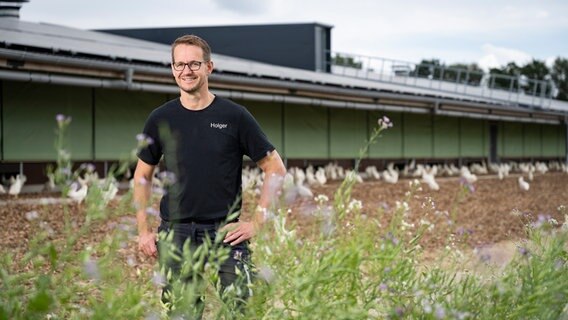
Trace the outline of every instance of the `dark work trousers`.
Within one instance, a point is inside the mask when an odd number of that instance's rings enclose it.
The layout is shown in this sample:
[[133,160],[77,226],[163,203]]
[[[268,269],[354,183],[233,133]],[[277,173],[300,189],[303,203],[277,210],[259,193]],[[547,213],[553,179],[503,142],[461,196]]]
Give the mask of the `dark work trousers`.
[[[250,253],[247,240],[234,246],[223,244],[221,239],[215,240],[221,223],[174,223],[162,221],[158,229],[159,236],[158,245],[158,250],[161,269],[166,274],[166,283],[162,293],[162,300],[167,306],[176,303],[170,299],[174,281],[181,281],[192,286],[202,293],[205,286],[205,282],[202,277],[205,261],[219,266],[217,270],[220,283],[221,295],[233,283],[237,298],[236,307],[241,308],[242,302],[250,296],[248,285],[252,280],[252,274],[250,266]],[[213,260],[210,254],[205,254],[205,260],[197,258],[200,255],[192,255],[197,249],[207,241],[207,237],[210,241],[211,246],[207,249],[209,253],[222,246],[230,249],[228,258],[220,263]],[[171,310],[173,314],[187,314],[193,319],[200,319],[203,311],[203,296],[196,296],[193,306],[188,306],[188,311],[183,310],[184,306],[176,305],[175,310]],[[186,243],[192,258],[184,260],[183,248]],[[172,251],[166,249],[168,237],[172,237]],[[183,263],[189,259],[191,263]],[[239,269],[240,276],[236,271]],[[167,278],[169,272],[171,276]]]

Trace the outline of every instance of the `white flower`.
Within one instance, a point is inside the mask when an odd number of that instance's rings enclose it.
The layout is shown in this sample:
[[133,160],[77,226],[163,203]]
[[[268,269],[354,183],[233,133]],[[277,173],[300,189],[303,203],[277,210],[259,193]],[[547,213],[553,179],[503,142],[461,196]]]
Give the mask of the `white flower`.
[[328,202],[329,200],[329,199],[326,195],[322,194],[320,194],[313,199],[321,205]]
[[383,116],[382,118],[379,118],[377,122],[380,127],[383,130],[392,127],[393,125],[391,121],[387,116]]
[[30,211],[25,213],[25,216],[28,221],[31,221],[37,219],[39,216],[38,212],[34,210],[35,211]]
[[362,202],[360,200],[352,199],[348,205],[347,211],[349,212],[354,210],[357,211],[361,210],[363,205],[362,206]]

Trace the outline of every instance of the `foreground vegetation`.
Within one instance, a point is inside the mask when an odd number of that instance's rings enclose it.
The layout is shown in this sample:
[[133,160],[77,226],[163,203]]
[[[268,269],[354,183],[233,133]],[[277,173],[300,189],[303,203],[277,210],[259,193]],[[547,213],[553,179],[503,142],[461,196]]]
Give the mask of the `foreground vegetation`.
[[[566,247],[567,228],[551,218],[542,216],[534,222],[525,221],[527,241],[518,243],[516,257],[504,268],[486,268],[481,272],[474,272],[466,256],[452,243],[453,235],[448,233],[448,245],[438,259],[425,263],[419,241],[425,232],[439,232],[434,224],[424,219],[419,225],[411,226],[408,221],[408,203],[420,186],[410,182],[408,193],[389,214],[388,225],[360,212],[360,208],[350,194],[355,180],[348,177],[335,192],[335,198],[317,197],[318,204],[309,217],[315,222],[310,233],[296,234],[297,227],[287,219],[288,209],[282,202],[277,202],[268,215],[265,227],[252,244],[253,258],[249,271],[255,275],[248,287],[252,295],[243,309],[235,309],[240,294],[237,289],[227,291],[221,295],[217,290],[216,264],[227,256],[226,250],[215,248],[220,239],[212,239],[200,252],[185,252],[186,273],[197,272],[196,265],[205,268],[205,286],[175,287],[177,295],[171,317],[186,320],[188,302],[204,293],[206,297],[206,319],[469,319],[568,319],[568,255]],[[67,212],[62,232],[56,236],[37,216],[28,216],[35,232],[24,258],[15,260],[13,254],[4,251],[0,259],[0,319],[159,319],[169,317],[160,301],[160,292],[166,276],[157,269],[135,269],[120,251],[135,236],[130,229],[120,226],[94,243],[80,244],[96,225],[116,218],[133,215],[132,198],[130,192],[123,196],[117,207],[107,208],[99,187],[91,187],[83,205],[84,218],[79,225]],[[429,217],[428,209],[426,205],[422,213],[412,213]],[[373,139],[385,128],[380,126]],[[451,214],[460,215],[458,208]]]

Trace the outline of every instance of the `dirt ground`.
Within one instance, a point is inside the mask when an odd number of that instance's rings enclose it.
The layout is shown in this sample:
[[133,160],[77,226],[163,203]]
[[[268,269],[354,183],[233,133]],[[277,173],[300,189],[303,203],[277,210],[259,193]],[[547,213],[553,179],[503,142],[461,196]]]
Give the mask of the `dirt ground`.
[[[469,248],[478,248],[508,240],[515,240],[525,237],[524,224],[537,221],[539,215],[549,216],[562,224],[568,211],[559,207],[568,207],[568,174],[554,173],[547,173],[543,175],[536,175],[531,183],[529,191],[520,191],[516,174],[499,181],[495,176],[480,177],[475,183],[473,192],[461,185],[459,178],[439,178],[440,191],[432,191],[423,183],[421,191],[415,192],[409,202],[409,211],[407,222],[416,226],[420,225],[420,219],[436,224],[432,232],[427,232],[421,243],[426,250],[436,250],[447,245],[449,234]],[[51,239],[61,239],[65,213],[69,216],[77,228],[84,222],[84,206],[70,203],[46,204],[46,199],[41,204],[39,199],[54,198],[56,194],[40,194],[26,195],[22,194],[17,199],[6,195],[0,196],[0,222],[3,227],[0,231],[0,252],[4,251],[12,252],[16,261],[25,255],[30,240],[40,228],[48,231]],[[359,214],[364,214],[368,217],[377,217],[385,227],[396,207],[396,202],[404,200],[410,180],[402,179],[394,185],[380,181],[357,184],[353,191],[353,198],[362,201],[363,207]],[[132,236],[121,250],[131,266],[142,267],[153,265],[154,261],[147,259],[137,252],[135,217],[131,216],[116,216],[97,223],[92,228],[92,232],[80,239],[77,249],[96,242],[116,228],[129,229]],[[318,228],[312,228],[310,214],[316,206],[314,199],[299,199],[293,203],[289,221],[293,221],[304,235],[311,232],[318,232]],[[331,199],[340,182],[333,182],[323,186],[312,188],[314,195],[325,194]],[[114,200],[113,207],[118,211],[119,200]],[[35,210],[37,218],[29,220]],[[245,198],[245,209],[251,199]]]

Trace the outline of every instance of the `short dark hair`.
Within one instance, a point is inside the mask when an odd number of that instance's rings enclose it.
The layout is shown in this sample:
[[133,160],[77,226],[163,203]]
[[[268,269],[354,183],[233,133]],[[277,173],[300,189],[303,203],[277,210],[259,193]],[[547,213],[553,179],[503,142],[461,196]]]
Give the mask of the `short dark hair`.
[[174,50],[176,46],[182,44],[189,45],[193,45],[201,48],[203,52],[203,57],[204,61],[211,61],[211,49],[208,43],[203,39],[195,35],[185,35],[178,38],[173,42],[171,50],[172,58],[172,62],[174,62]]

